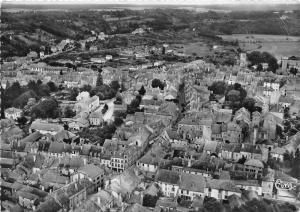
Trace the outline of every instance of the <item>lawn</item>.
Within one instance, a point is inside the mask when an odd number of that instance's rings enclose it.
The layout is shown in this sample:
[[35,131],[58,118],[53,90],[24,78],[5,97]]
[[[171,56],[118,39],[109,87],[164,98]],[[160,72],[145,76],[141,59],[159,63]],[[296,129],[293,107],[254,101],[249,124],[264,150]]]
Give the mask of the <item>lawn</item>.
[[278,59],[283,58],[281,57],[298,56],[300,55],[300,37],[298,36],[271,35],[246,34],[235,34],[233,35],[221,35],[222,38],[227,41],[231,41],[238,40],[240,45],[241,49],[247,52],[256,51],[266,51],[272,54]]

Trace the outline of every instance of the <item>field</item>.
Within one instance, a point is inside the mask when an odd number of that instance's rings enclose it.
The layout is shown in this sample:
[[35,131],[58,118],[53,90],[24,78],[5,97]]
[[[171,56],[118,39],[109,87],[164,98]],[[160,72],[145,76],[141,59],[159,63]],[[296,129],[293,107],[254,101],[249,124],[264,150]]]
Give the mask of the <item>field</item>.
[[181,44],[175,44],[170,46],[178,51],[182,51],[181,52],[186,54],[187,55],[191,55],[195,54],[200,57],[203,57],[209,54],[210,50],[211,50],[208,45],[203,42],[195,42],[191,43]]
[[235,34],[233,35],[221,35],[220,37],[227,41],[233,41],[238,40],[239,42],[240,48],[244,51],[248,52],[255,51],[264,51],[269,52],[274,55],[277,59],[279,59],[283,57],[296,56],[300,56],[300,37],[294,36],[272,35],[239,34]]

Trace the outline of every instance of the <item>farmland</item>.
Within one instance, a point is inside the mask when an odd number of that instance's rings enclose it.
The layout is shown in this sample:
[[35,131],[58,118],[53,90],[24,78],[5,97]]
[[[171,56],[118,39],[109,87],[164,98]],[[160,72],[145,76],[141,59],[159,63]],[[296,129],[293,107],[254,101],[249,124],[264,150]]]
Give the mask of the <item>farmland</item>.
[[261,51],[261,52],[265,51],[270,53],[274,55],[277,59],[279,59],[284,56],[299,56],[300,54],[300,37],[298,36],[271,35],[261,35],[251,34],[253,35],[245,34],[236,34],[232,35],[221,35],[222,38],[227,41],[233,41],[237,40],[241,49],[246,52],[257,51]]

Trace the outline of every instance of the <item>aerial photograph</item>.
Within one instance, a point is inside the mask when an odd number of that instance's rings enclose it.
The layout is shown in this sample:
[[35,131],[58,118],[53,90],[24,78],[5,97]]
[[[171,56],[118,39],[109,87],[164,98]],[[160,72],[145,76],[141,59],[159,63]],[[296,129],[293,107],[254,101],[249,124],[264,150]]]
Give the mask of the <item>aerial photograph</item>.
[[201,212],[300,212],[300,0],[3,0],[0,4],[0,53],[1,111],[0,168],[1,212]]

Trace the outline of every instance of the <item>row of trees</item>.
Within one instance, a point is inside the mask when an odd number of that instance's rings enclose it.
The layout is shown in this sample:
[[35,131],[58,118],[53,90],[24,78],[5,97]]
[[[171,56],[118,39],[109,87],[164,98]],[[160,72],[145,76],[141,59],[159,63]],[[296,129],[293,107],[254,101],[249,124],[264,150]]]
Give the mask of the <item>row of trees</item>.
[[213,92],[213,93],[210,98],[211,100],[216,99],[214,95],[218,95],[225,96],[226,103],[234,110],[238,110],[239,108],[244,107],[249,110],[250,113],[257,111],[261,112],[261,108],[256,106],[255,104],[255,100],[253,98],[247,97],[247,93],[245,89],[238,83],[236,83],[233,85],[227,85],[225,82],[221,81],[217,81],[212,84],[212,85],[207,88]]
[[57,91],[59,88],[52,82],[51,81],[45,84],[40,80],[36,80],[38,81],[29,81],[29,83],[25,86],[21,86],[19,82],[15,82],[11,85],[7,84],[6,88],[4,90],[1,86],[1,112],[2,119],[4,116],[4,111],[6,108],[13,107],[21,108],[23,109],[27,104],[29,99],[32,98],[39,100],[40,98],[50,96],[50,93],[53,92]]
[[247,58],[250,63],[249,67],[250,66],[257,65],[257,71],[263,71],[262,63],[267,63],[268,65],[267,71],[272,71],[274,74],[279,67],[277,60],[274,56],[267,52],[264,52],[254,51],[252,52],[247,54]]

